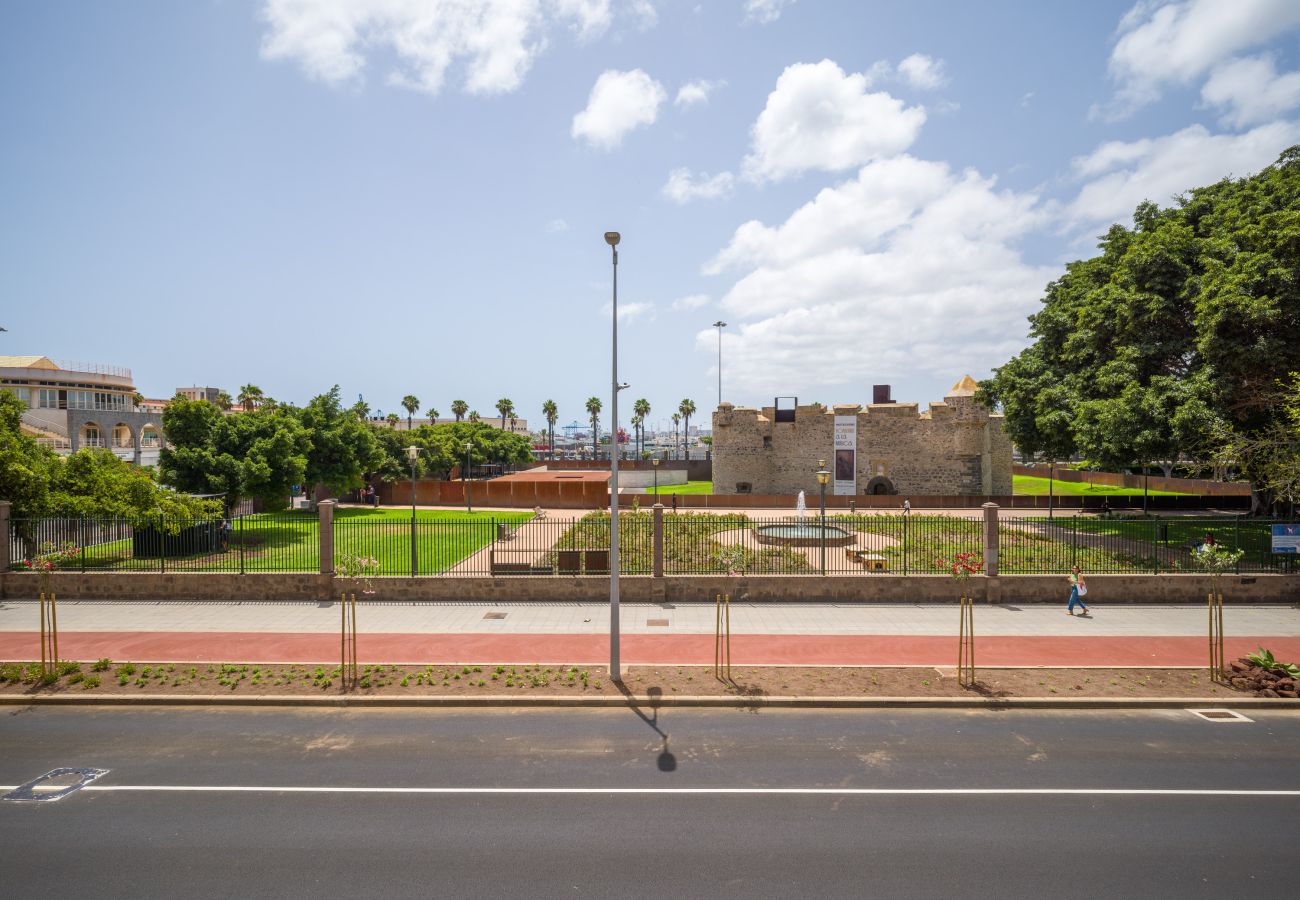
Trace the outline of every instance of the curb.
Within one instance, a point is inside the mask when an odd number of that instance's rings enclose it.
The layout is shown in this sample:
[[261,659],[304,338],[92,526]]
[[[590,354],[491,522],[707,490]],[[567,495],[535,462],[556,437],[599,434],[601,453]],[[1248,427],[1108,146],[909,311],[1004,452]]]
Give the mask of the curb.
[[890,697],[813,697],[771,696],[747,698],[723,696],[634,697],[616,696],[538,696],[464,697],[456,696],[400,697],[263,695],[259,696],[118,694],[94,696],[42,696],[0,695],[0,706],[128,706],[293,708],[517,709],[540,708],[622,708],[626,707],[747,709],[954,709],[1119,710],[1215,708],[1300,710],[1300,699],[1245,697],[1232,699],[1156,697],[1148,698],[1064,698],[1042,697],[1004,698]]

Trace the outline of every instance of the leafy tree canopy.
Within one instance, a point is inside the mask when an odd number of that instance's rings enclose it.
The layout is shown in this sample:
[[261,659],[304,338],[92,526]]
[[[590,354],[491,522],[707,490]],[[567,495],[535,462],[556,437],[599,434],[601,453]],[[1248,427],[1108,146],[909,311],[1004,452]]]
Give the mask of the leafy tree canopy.
[[[1204,461],[1214,457],[1226,434],[1243,440],[1275,427],[1280,413],[1274,399],[1278,380],[1300,367],[1300,179],[1300,149],[1289,148],[1274,165],[1249,178],[1225,181],[1192,190],[1166,210],[1146,201],[1136,209],[1132,228],[1115,225],[1100,239],[1100,255],[1068,264],[1065,275],[1048,285],[1041,310],[1029,318],[1032,344],[981,383],[980,398],[1003,407],[1008,433],[1024,453],[1060,459],[1079,453],[1106,466],[1185,459]],[[1261,472],[1242,459],[1246,477],[1260,486]]]

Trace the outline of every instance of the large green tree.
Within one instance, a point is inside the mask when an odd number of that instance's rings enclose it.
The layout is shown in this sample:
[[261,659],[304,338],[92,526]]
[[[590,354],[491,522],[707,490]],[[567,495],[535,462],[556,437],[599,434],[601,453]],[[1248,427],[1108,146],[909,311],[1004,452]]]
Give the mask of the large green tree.
[[165,482],[185,492],[224,494],[228,507],[245,498],[258,498],[271,510],[285,507],[293,485],[304,484],[311,444],[309,435],[292,410],[280,406],[224,415],[208,401],[173,399],[163,414],[163,427],[168,445],[160,452],[160,469]]
[[305,485],[323,485],[337,496],[363,485],[364,474],[377,468],[382,461],[382,452],[375,438],[376,429],[359,419],[352,409],[344,408],[339,387],[335,385],[330,391],[315,397],[298,413],[298,419],[310,438],[310,448],[306,454]]
[[[1101,239],[1099,256],[1069,264],[1064,275],[1048,286],[1041,310],[1030,317],[1032,344],[980,385],[982,399],[1001,404],[1010,436],[1024,453],[1056,459],[1079,453],[1103,465],[1202,463],[1218,457],[1225,441],[1247,441],[1276,428],[1282,413],[1274,398],[1277,381],[1300,366],[1300,174],[1300,148],[1290,148],[1273,165],[1250,177],[1192,189],[1167,210],[1148,202],[1138,205],[1132,229],[1115,224]],[[1239,464],[1255,490],[1258,510],[1274,498],[1257,458],[1242,458]]]

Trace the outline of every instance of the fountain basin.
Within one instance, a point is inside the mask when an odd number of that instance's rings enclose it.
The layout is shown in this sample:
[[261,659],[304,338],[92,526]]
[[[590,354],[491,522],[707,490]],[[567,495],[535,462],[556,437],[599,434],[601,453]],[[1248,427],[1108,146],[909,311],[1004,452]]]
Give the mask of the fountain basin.
[[759,543],[770,545],[804,547],[821,546],[824,541],[827,546],[847,546],[855,543],[856,539],[854,534],[839,526],[808,523],[765,525],[754,528],[754,537]]

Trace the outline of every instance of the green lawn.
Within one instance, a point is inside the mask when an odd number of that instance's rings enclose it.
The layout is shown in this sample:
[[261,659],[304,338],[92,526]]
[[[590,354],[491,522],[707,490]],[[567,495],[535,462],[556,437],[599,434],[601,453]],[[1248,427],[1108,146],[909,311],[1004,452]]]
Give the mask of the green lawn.
[[[1115,487],[1057,480],[1034,476],[1013,475],[1013,495],[1047,495],[1051,484],[1053,494],[1059,496],[1140,496],[1144,493],[1140,488],[1136,489]],[[1187,496],[1183,493],[1151,490],[1147,493],[1151,496]]]
[[[684,484],[666,485],[660,485],[658,493],[662,495],[673,494],[713,494],[713,483],[709,481],[691,481]],[[653,486],[645,490],[648,495],[653,496],[654,490]]]
[[[84,566],[102,570],[224,572],[310,572],[319,570],[318,516],[306,511],[255,514],[235,520],[228,551],[176,554],[160,557],[133,558],[130,538],[87,544]],[[499,524],[517,525],[532,518],[532,512],[467,513],[460,511],[418,509],[416,516],[416,545],[420,574],[436,574],[449,568],[492,541]],[[411,574],[411,534],[409,509],[337,508],[335,516],[335,562],[344,555],[373,556],[381,563],[381,575]],[[80,568],[80,558],[65,567]]]

